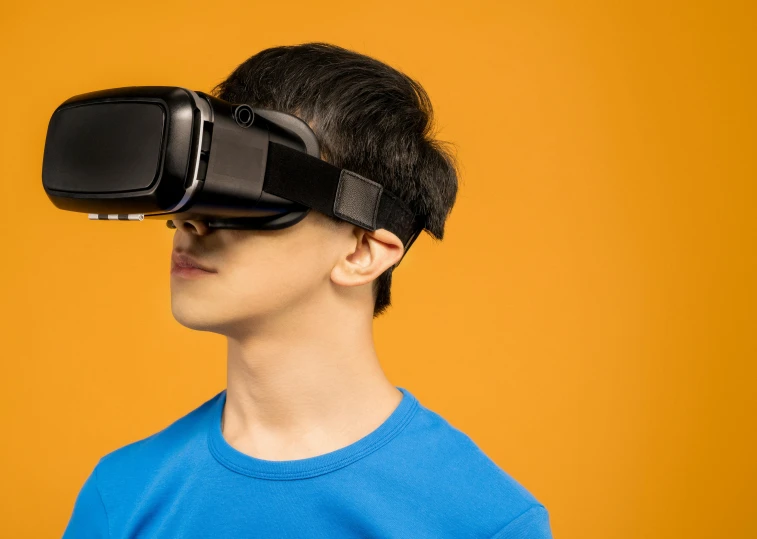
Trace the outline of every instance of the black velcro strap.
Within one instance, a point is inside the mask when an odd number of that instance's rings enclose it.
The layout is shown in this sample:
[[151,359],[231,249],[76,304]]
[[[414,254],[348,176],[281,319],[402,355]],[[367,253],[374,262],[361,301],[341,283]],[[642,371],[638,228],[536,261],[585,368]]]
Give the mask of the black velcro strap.
[[345,169],[341,169],[320,159],[284,145],[269,141],[268,155],[262,191],[296,202],[330,216],[339,218],[369,230],[386,229],[398,236],[408,249],[408,242],[415,239],[423,226],[423,220],[412,211],[401,199],[378,183]]
[[376,229],[378,211],[383,189],[382,185],[350,171],[342,169],[340,175],[335,199],[333,207],[334,215],[340,218],[367,229],[372,230]]

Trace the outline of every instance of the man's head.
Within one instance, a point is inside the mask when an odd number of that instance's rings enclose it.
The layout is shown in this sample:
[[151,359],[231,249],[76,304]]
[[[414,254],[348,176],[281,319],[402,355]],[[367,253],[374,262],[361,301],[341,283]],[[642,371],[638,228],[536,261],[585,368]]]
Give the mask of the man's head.
[[[269,48],[249,58],[211,92],[225,101],[291,113],[308,123],[319,140],[322,159],[376,181],[402,198],[416,214],[425,216],[425,228],[437,241],[443,238],[445,221],[454,203],[457,191],[456,164],[442,142],[432,139],[433,115],[430,100],[421,85],[398,71],[370,57],[329,44],[313,43]],[[178,320],[189,327],[223,333],[231,325],[246,325],[260,316],[270,318],[330,302],[371,309],[375,318],[389,307],[392,269],[404,253],[401,240],[383,228],[372,232],[312,210],[302,222],[278,231],[209,229],[201,222],[176,220],[175,249],[193,256],[219,272],[195,280],[172,276],[172,308]]]

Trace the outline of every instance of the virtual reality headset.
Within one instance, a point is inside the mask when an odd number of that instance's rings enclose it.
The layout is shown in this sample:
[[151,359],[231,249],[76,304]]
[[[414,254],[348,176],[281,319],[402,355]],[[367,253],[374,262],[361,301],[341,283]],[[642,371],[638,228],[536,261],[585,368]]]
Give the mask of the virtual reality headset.
[[321,160],[319,144],[308,124],[295,116],[283,112],[230,103],[198,91],[178,87],[146,86],[109,89],[73,96],[56,108],[50,120],[45,143],[42,173],[43,186],[52,203],[60,209],[89,214],[89,219],[139,221],[146,219],[163,219],[174,229],[171,219],[204,221],[209,228],[274,230],[295,225],[313,209],[372,231],[381,228],[391,231],[402,241],[406,252],[423,229],[425,218],[416,214],[396,195],[374,181]]

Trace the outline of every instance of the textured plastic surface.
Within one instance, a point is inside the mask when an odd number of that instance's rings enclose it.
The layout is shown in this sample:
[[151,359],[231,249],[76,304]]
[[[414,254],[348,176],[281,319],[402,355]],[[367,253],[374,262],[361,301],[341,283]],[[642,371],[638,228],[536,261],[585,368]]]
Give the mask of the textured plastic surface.
[[160,175],[165,116],[164,106],[159,101],[151,102],[94,103],[58,109],[50,120],[43,165],[43,176],[47,189],[84,193],[110,193],[144,189],[148,189]]

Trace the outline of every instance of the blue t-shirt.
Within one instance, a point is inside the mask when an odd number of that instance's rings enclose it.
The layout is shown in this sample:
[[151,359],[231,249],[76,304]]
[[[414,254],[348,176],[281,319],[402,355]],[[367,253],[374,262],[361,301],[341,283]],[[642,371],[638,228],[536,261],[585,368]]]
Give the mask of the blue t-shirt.
[[398,387],[404,396],[394,411],[377,429],[352,444],[329,453],[299,460],[273,461],[254,458],[233,448],[223,437],[220,422],[226,396],[225,390],[161,431],[109,453],[100,459],[81,489],[63,537],[67,539],[148,537],[153,538],[412,538],[551,539],[548,512],[540,502],[485,455],[468,436],[422,405],[408,390]]

